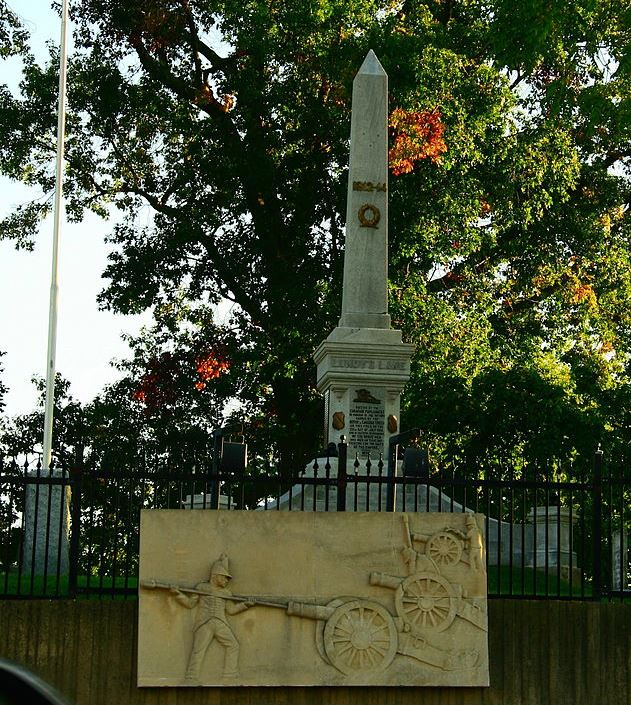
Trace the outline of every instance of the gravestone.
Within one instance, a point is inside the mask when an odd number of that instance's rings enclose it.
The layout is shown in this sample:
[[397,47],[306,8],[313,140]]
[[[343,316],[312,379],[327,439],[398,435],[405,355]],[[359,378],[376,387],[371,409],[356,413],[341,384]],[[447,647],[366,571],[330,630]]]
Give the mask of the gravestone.
[[339,324],[315,351],[318,390],[325,395],[326,419],[326,442],[339,443],[342,435],[348,439],[350,458],[356,453],[361,459],[387,457],[389,438],[399,432],[400,394],[410,375],[410,360],[414,347],[402,342],[401,331],[391,329],[388,309],[388,78],[372,49],[356,75],[353,86],[349,176],[348,186],[342,308]]
[[621,590],[628,590],[631,586],[631,564],[629,560],[628,531],[619,529],[612,532],[611,543],[612,588],[615,591]]
[[[60,471],[52,469],[32,472],[26,485],[24,515],[24,540],[21,559],[21,569],[23,573],[35,576],[57,576],[68,575],[69,569],[70,499],[71,492],[67,475]],[[53,479],[60,482],[53,485]]]
[[574,572],[573,578],[575,582],[580,581],[580,571],[578,565],[578,558],[574,549],[576,544],[573,538],[574,527],[578,521],[578,516],[569,509],[555,505],[533,507],[527,515],[528,527],[525,565],[530,568],[545,569],[552,571],[560,570],[562,578],[568,580],[570,569]]

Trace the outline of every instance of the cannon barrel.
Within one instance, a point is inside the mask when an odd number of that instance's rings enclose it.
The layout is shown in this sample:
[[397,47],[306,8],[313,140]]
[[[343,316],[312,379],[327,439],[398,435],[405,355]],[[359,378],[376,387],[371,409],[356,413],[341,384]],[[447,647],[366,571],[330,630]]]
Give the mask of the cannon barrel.
[[315,604],[296,602],[298,601],[289,601],[287,608],[287,614],[297,616],[318,620],[328,620],[335,611],[335,608]]
[[402,578],[389,575],[384,573],[376,572],[370,572],[369,581],[371,585],[375,585],[392,589],[397,589],[400,585],[402,581]]

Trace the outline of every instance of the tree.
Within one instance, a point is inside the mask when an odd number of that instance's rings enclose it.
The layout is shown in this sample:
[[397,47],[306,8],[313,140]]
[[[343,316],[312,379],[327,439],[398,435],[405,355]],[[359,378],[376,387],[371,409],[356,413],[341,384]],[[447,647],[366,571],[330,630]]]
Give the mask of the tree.
[[[230,326],[210,326],[204,344],[233,362],[229,373],[207,382],[248,402],[248,411],[268,419],[285,464],[297,463],[316,447],[321,414],[310,353],[335,324],[339,311],[351,80],[369,47],[376,51],[390,76],[392,118],[391,239],[391,313],[417,351],[405,404],[406,421],[442,435],[442,447],[516,446],[534,452],[543,433],[553,445],[571,430],[568,453],[614,427],[606,403],[628,385],[630,268],[629,255],[629,9],[622,0],[579,0],[571,5],[530,0],[515,5],[505,0],[473,1],[312,0],[308,2],[171,0],[85,0],[72,8],[76,50],[70,62],[67,192],[69,214],[78,221],[87,208],[106,216],[108,207],[121,209],[126,219],[114,229],[103,304],[125,313],[178,302],[205,307],[225,297],[236,304]],[[20,95],[0,92],[0,171],[50,192],[54,143],[56,60],[40,67],[28,52],[19,23],[3,3],[3,54],[18,53],[25,63]],[[40,198],[5,219],[1,232],[24,247],[51,203]],[[498,417],[498,409],[520,409],[524,399],[532,400],[532,413]],[[177,364],[169,372],[180,380],[196,373]],[[575,420],[588,432],[577,438]],[[537,406],[542,394],[553,406]]]
[[[5,455],[9,457],[20,458],[20,462],[26,461],[35,464],[41,453],[45,400],[45,380],[40,378],[32,378],[39,394],[37,408],[30,413],[4,419],[4,423],[0,428],[0,455]],[[69,394],[70,382],[57,373],[56,380],[56,394],[54,412],[54,457],[66,464],[74,462],[74,452],[83,443],[87,433],[84,410],[83,406]]]

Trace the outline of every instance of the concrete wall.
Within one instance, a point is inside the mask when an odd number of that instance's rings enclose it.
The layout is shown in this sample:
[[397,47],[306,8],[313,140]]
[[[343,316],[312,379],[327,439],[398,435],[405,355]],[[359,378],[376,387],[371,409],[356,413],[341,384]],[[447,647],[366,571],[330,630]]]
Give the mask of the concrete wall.
[[486,689],[372,688],[148,688],[136,689],[137,602],[131,601],[32,601],[0,601],[0,656],[19,662],[47,680],[77,705],[302,705],[568,705],[627,705],[631,700],[631,605],[535,601],[492,600],[489,604],[491,687]]

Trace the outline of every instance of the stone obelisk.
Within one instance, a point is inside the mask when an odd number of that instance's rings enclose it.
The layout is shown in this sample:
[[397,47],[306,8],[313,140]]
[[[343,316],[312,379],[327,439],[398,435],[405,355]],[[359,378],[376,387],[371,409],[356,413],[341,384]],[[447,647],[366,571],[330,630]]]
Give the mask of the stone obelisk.
[[410,375],[410,360],[414,347],[402,342],[401,331],[391,329],[388,311],[388,135],[387,75],[372,49],[366,57],[353,82],[349,178],[348,184],[342,312],[338,325],[314,353],[319,391],[325,395],[326,441],[338,443],[342,435],[346,436],[349,446],[349,457],[378,459],[381,452],[386,462],[390,437],[399,431],[400,394]]

